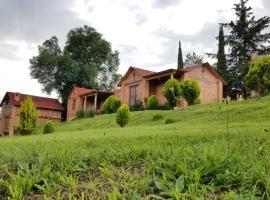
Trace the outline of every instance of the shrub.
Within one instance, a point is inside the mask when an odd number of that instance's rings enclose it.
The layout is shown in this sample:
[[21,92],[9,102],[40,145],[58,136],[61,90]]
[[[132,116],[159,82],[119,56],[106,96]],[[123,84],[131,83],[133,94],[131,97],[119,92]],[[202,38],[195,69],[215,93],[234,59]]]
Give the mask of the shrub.
[[167,100],[167,101],[171,108],[175,107],[177,104],[177,102],[181,95],[181,89],[179,83],[176,79],[172,78],[167,81],[166,82],[163,89],[163,95]]
[[131,111],[140,111],[144,110],[144,107],[142,101],[137,99],[135,102],[136,103],[132,106],[130,108]]
[[201,102],[200,98],[197,98],[194,103],[195,104],[201,104]]
[[120,100],[119,100],[113,95],[112,95],[106,99],[104,103],[104,111],[106,114],[115,113],[120,106],[121,105]]
[[91,109],[85,110],[79,109],[81,110],[78,110],[76,114],[76,118],[90,118],[94,117],[96,113],[95,110]]
[[159,102],[158,98],[154,95],[153,95],[149,97],[147,101],[147,109],[149,110],[153,110],[158,109],[159,103]]
[[195,80],[189,79],[191,80],[186,80],[181,83],[180,85],[182,93],[183,98],[187,101],[188,105],[192,105],[194,104],[196,99],[199,97],[200,93],[200,88],[198,82]]
[[124,104],[122,105],[118,108],[118,109],[116,113],[116,122],[122,127],[124,127],[127,123],[128,125],[128,123],[130,119],[130,111],[128,106]]
[[51,120],[47,120],[44,125],[43,129],[43,133],[46,134],[55,132],[54,131],[55,123]]
[[264,56],[251,62],[250,67],[249,65],[249,70],[245,78],[245,84],[247,88],[249,91],[253,90],[257,92],[261,95],[265,95],[269,93],[270,91],[270,56]]
[[167,103],[163,104],[158,105],[158,106],[157,110],[170,110],[173,108]]
[[161,119],[163,119],[163,115],[161,113],[157,113],[153,115],[153,121],[157,121]]
[[81,109],[77,111],[76,114],[76,118],[83,118],[84,116],[84,110]]
[[38,115],[35,104],[33,102],[31,97],[27,97],[22,103],[20,110],[20,121],[19,126],[18,126],[16,131],[23,135],[27,135],[31,134],[35,131]]
[[176,121],[176,120],[172,118],[168,118],[165,120],[165,124],[175,123]]

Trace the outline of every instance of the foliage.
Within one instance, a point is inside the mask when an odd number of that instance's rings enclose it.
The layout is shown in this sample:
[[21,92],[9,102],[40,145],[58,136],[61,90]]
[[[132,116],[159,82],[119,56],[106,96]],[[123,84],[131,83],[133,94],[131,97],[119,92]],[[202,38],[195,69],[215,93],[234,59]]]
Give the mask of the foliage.
[[229,54],[228,63],[229,67],[228,90],[230,91],[234,89],[238,89],[245,93],[246,89],[244,86],[244,79],[248,71],[248,64],[252,53],[256,53],[260,55],[266,54],[270,53],[270,49],[269,44],[270,36],[268,28],[270,24],[270,17],[265,16],[258,19],[256,19],[251,7],[248,6],[248,0],[240,0],[240,2],[234,5],[233,9],[235,12],[236,20],[224,24],[224,26],[229,32],[229,34],[225,36],[227,45],[229,46]]
[[181,91],[179,83],[176,79],[172,78],[168,80],[167,80],[164,85],[163,90],[163,95],[167,100],[167,101],[171,108],[175,107],[177,105],[178,99],[179,99],[181,95]]
[[265,56],[253,61],[252,61],[249,67],[249,71],[245,78],[245,82],[247,89],[256,91],[261,95],[265,95],[269,93],[270,91],[270,56]]
[[187,101],[188,105],[192,105],[194,104],[196,99],[199,97],[200,93],[200,88],[198,82],[195,80],[189,79],[191,80],[186,80],[181,83],[180,85],[182,93],[183,98]]
[[201,99],[199,97],[195,100],[194,104],[201,104]]
[[218,73],[222,76],[225,81],[228,81],[228,70],[226,62],[225,49],[225,40],[224,36],[223,25],[221,25],[219,30],[219,34],[218,39],[219,40],[218,44],[217,61],[217,69]]
[[121,104],[120,100],[119,100],[113,95],[112,95],[106,99],[104,103],[104,111],[106,114],[115,113],[120,106]]
[[66,42],[63,51],[59,46],[57,37],[53,37],[46,41],[38,48],[39,50],[38,56],[34,56],[30,61],[31,77],[38,80],[38,81],[43,87],[43,91],[50,93],[55,90],[62,99],[64,105],[67,105],[67,98],[68,94],[73,87],[77,86],[89,88],[110,89],[114,87],[121,75],[116,74],[119,64],[119,56],[117,51],[113,52],[110,43],[104,39],[100,33],[99,33],[92,27],[85,26],[83,27],[73,29],[68,33]]
[[144,109],[143,102],[141,100],[137,99],[136,98],[135,104],[130,107],[130,110],[133,111],[143,111]]
[[169,124],[174,123],[177,121],[173,118],[166,118],[165,123],[165,124]]
[[147,109],[149,110],[153,110],[158,109],[159,105],[159,101],[157,97],[155,95],[151,95],[147,100]]
[[204,60],[203,56],[201,56],[197,54],[194,52],[190,53],[188,53],[185,58],[184,62],[184,66],[191,66],[203,63],[203,58]]
[[270,199],[269,185],[270,149],[270,136],[263,129],[269,129],[270,96],[229,104],[229,128],[231,153],[227,155],[227,138],[224,132],[226,121],[226,104],[214,104],[193,106],[180,110],[161,111],[165,118],[172,118],[177,121],[172,124],[159,123],[152,120],[153,116],[157,111],[134,112],[132,118],[127,128],[119,128],[115,121],[115,115],[103,115],[89,119],[83,119],[57,124],[55,128],[55,134],[51,134],[8,138],[0,138],[0,195],[2,199],[125,199],[140,199],[144,200],[149,199]]
[[82,118],[90,118],[94,117],[96,113],[94,109],[86,109],[88,110],[79,109],[76,113],[76,118],[79,118],[77,119]]
[[116,120],[117,124],[118,124],[122,127],[123,127],[128,124],[128,123],[130,120],[130,111],[128,106],[124,104],[122,105],[121,105],[118,109],[116,113]]
[[157,110],[170,110],[173,108],[167,103],[163,104],[159,104],[157,108]]
[[181,43],[179,40],[178,56],[178,60],[177,67],[178,69],[182,69],[184,66],[182,54]]
[[36,108],[36,106],[32,100],[32,98],[28,96],[22,103],[20,109],[20,121],[19,125],[17,129],[20,134],[25,135],[29,135],[33,133],[35,131],[37,122],[38,114]]
[[161,113],[157,113],[153,115],[153,121],[157,121],[161,119],[163,119],[163,115]]
[[52,133],[54,132],[55,124],[52,120],[47,120],[44,125],[43,129],[43,133],[45,134]]

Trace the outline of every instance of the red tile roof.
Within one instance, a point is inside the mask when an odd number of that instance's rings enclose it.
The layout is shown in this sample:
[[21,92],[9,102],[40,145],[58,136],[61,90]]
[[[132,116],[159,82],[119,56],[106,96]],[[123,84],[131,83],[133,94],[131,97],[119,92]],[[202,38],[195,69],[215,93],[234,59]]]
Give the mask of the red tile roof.
[[143,76],[147,76],[151,74],[155,73],[155,72],[148,70],[143,69],[135,67],[129,67],[133,69],[142,76],[145,77]]
[[[1,106],[4,101],[8,99],[11,101],[14,106],[21,106],[21,104],[28,96],[31,97],[37,108],[43,109],[56,110],[60,111],[64,111],[64,107],[63,106],[57,99],[42,97],[38,96],[34,96],[26,94],[17,93],[11,92],[7,92],[4,97],[0,105]],[[19,95],[18,100],[16,99],[16,95]]]
[[73,89],[75,93],[79,95],[87,93],[93,91],[91,89],[80,87],[74,87]]

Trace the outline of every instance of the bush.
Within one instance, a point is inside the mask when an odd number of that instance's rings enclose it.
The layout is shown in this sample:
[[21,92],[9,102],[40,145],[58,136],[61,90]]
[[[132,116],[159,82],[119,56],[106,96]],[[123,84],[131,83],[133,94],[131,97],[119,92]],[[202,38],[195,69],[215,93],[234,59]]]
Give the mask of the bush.
[[158,98],[154,95],[153,95],[149,97],[147,101],[147,109],[149,110],[153,110],[158,109],[159,103],[159,102]]
[[84,116],[84,110],[81,109],[77,111],[76,114],[76,118],[83,118]]
[[20,110],[20,121],[19,125],[16,129],[16,132],[18,132],[23,135],[27,135],[31,134],[35,131],[38,115],[35,104],[33,102],[31,97],[27,97],[22,103]]
[[173,108],[167,103],[163,104],[158,105],[158,106],[157,110],[170,110]]
[[153,115],[153,121],[157,121],[161,119],[163,119],[163,115],[159,113],[157,113]]
[[245,78],[245,84],[247,88],[249,91],[253,90],[257,92],[261,95],[265,95],[269,93],[270,91],[270,56],[264,56],[251,62],[250,67],[249,65],[249,70]]
[[91,109],[85,110],[85,111],[81,109],[79,110],[78,110],[76,114],[76,118],[90,118],[94,117],[96,113],[95,110]]
[[195,104],[201,104],[201,102],[200,98],[197,98],[194,103]]
[[172,118],[168,118],[165,120],[165,124],[175,123],[176,121],[176,120]]
[[195,80],[189,79],[191,80],[186,80],[181,83],[180,85],[182,93],[183,98],[187,101],[188,105],[192,105],[195,104],[195,100],[198,99],[198,98],[200,94],[200,88],[198,82]]
[[181,96],[181,89],[179,83],[176,79],[172,78],[167,81],[166,82],[163,89],[163,95],[167,100],[167,101],[171,108],[175,107],[177,104],[178,100]]
[[47,120],[44,125],[43,129],[43,133],[46,134],[53,133],[54,131],[55,123],[51,120]]
[[137,99],[135,102],[136,103],[132,106],[130,108],[131,111],[140,111],[144,110],[144,107],[142,101]]
[[115,113],[120,106],[121,105],[120,100],[119,100],[113,95],[112,95],[106,99],[104,103],[104,111],[106,114]]
[[127,123],[128,125],[128,123],[130,119],[130,111],[128,106],[124,104],[125,105],[121,105],[118,109],[116,113],[116,122],[122,127],[124,127]]

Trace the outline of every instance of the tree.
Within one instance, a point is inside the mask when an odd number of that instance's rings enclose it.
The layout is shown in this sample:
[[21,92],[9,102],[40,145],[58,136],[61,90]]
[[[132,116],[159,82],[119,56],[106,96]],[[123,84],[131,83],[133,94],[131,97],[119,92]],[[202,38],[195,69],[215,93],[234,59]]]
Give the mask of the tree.
[[179,41],[178,56],[178,63],[177,67],[178,69],[182,69],[184,65],[183,62],[182,51],[181,46],[181,42]]
[[171,108],[175,107],[177,105],[177,101],[178,101],[181,95],[181,92],[179,83],[176,79],[172,78],[168,80],[167,80],[164,85],[163,90],[163,95],[167,100],[167,101]]
[[85,26],[78,28],[72,29],[68,34],[66,43],[62,51],[59,46],[57,37],[54,36],[48,40],[47,40],[40,46],[38,55],[30,59],[30,63],[31,77],[35,78],[43,87],[43,91],[50,93],[53,91],[57,92],[61,98],[64,105],[66,106],[67,102],[67,95],[74,86],[105,90],[112,89],[116,84],[120,77],[121,76],[116,73],[120,62],[119,59],[119,53],[116,51],[112,51],[110,43],[101,37],[103,36],[91,27]]
[[18,128],[19,133],[23,135],[28,135],[33,133],[36,127],[36,123],[37,121],[38,115],[35,104],[33,102],[31,97],[27,97],[22,103],[20,109],[20,122]]
[[227,67],[226,63],[225,48],[225,43],[223,27],[221,24],[219,31],[219,33],[218,40],[219,40],[218,44],[217,61],[217,70],[220,75],[227,81],[228,79],[227,75],[228,75]]
[[185,66],[190,66],[199,64],[203,63],[203,57],[199,55],[198,55],[194,52],[192,53],[188,53],[185,58],[184,65]]
[[255,60],[250,63],[249,70],[245,78],[245,84],[248,90],[251,91],[253,90],[257,92],[261,95],[265,95],[269,93],[270,91],[270,56],[264,56]]
[[269,45],[270,35],[269,30],[267,33],[267,28],[269,27],[270,19],[269,17],[263,17],[256,20],[251,7],[247,7],[248,0],[240,0],[240,2],[234,5],[234,9],[236,17],[236,20],[224,24],[224,27],[228,29],[229,33],[225,38],[230,50],[228,62],[229,66],[229,79],[228,86],[230,91],[234,88],[240,90],[245,94],[244,78],[248,71],[248,64],[252,53],[258,53],[259,55],[269,53],[270,51]]
[[187,101],[188,105],[192,105],[195,104],[195,103],[198,98],[200,94],[200,88],[198,82],[195,80],[189,79],[191,80],[186,80],[181,83],[180,86],[182,93],[182,95],[186,101]]

